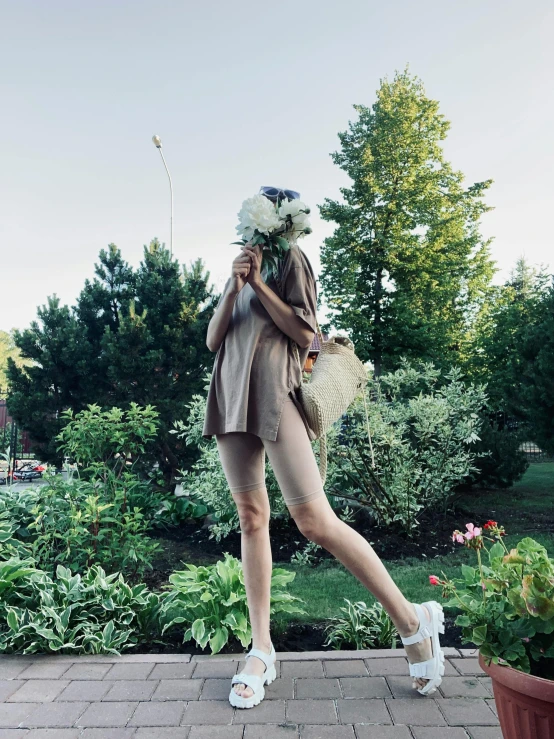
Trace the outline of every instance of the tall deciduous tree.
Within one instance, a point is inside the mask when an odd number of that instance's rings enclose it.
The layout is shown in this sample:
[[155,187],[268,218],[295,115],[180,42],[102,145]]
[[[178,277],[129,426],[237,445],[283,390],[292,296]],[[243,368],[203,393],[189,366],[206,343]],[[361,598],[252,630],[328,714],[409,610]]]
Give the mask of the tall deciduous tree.
[[205,337],[217,300],[208,289],[209,272],[204,272],[202,259],[182,268],[155,239],[144,250],[144,258],[137,271],[132,270],[114,245],[101,252],[94,279],[86,282],[75,307],[61,306],[55,295],[38,312],[38,319],[25,331],[14,333],[14,339],[23,356],[33,360],[33,366],[23,369],[10,362],[8,369],[10,392],[8,400],[10,411],[37,443],[46,460],[58,458],[54,437],[62,425],[58,415],[67,407],[79,412],[92,402],[106,409],[115,406],[127,409],[133,401],[143,406],[153,405],[159,413],[159,430],[154,447],[154,454],[167,480],[171,479],[176,468],[188,466],[198,454],[168,433],[174,421],[188,416],[187,406],[193,395],[203,391],[202,377],[213,364],[213,354],[206,348]]
[[322,218],[337,224],[334,234],[325,240],[321,253],[322,271],[320,281],[332,314],[332,325],[349,332],[361,359],[373,361],[376,375],[397,368],[401,356],[432,360],[441,365],[460,359],[468,328],[494,272],[487,242],[482,239],[478,226],[480,216],[489,209],[482,200],[491,180],[463,187],[463,175],[446,161],[440,143],[445,138],[450,125],[439,111],[439,104],[426,96],[421,81],[405,72],[396,74],[392,82],[382,80],[374,106],[353,105],[359,116],[346,132],[338,133],[342,149],[332,154],[333,161],[351,177],[352,185],[341,189],[345,203],[326,199],[320,209]]

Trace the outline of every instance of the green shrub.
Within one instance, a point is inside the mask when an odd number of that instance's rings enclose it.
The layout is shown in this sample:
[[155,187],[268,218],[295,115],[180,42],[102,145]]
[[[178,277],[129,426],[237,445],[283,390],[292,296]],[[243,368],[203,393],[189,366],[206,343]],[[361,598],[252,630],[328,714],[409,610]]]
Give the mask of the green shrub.
[[396,648],[398,633],[390,618],[379,602],[368,607],[364,601],[353,603],[348,599],[344,598],[347,603],[346,607],[339,608],[346,616],[331,619],[324,631],[329,635],[323,646],[332,645],[335,649],[351,648],[360,649],[383,648]]
[[460,370],[454,368],[444,375],[430,363],[412,367],[404,361],[400,369],[368,383],[366,394],[371,446],[369,442],[363,397],[359,395],[343,418],[340,433],[331,440],[329,454],[336,462],[329,479],[329,492],[369,508],[377,523],[384,525],[396,524],[408,533],[418,525],[417,513],[426,509],[444,509],[450,501],[457,486],[468,478],[475,470],[476,453],[474,449],[482,422],[479,413],[486,403],[485,387],[463,384]]
[[[21,491],[15,485],[4,491],[0,506],[5,506],[10,512],[12,541],[21,541],[26,551],[34,557],[39,567],[53,574],[56,565],[62,564],[77,572],[97,563],[111,571],[117,570],[135,578],[151,567],[151,560],[160,545],[147,536],[148,523],[139,508],[129,506],[129,491],[140,482],[130,473],[124,473],[115,485],[105,486],[101,482],[78,479],[67,481],[58,476],[46,476],[44,484]],[[13,555],[15,551],[2,546],[3,557]]]
[[477,456],[475,463],[476,470],[471,477],[472,484],[485,488],[508,488],[521,478],[530,465],[524,452],[520,450],[521,443],[527,440],[528,436],[525,432],[509,429],[505,426],[500,426],[496,420],[490,419],[486,413],[480,432],[480,439],[475,446]]
[[[183,643],[192,639],[203,649],[209,643],[212,654],[218,653],[227,643],[230,635],[236,637],[245,648],[252,639],[241,561],[226,552],[224,558],[213,565],[197,567],[191,564],[186,565],[187,569],[174,573],[170,577],[171,588],[161,607],[164,620],[162,635],[168,629],[178,624],[184,626]],[[292,613],[306,613],[296,604],[302,600],[287,593],[284,587],[295,578],[295,573],[275,567],[272,571],[270,615],[281,612]]]

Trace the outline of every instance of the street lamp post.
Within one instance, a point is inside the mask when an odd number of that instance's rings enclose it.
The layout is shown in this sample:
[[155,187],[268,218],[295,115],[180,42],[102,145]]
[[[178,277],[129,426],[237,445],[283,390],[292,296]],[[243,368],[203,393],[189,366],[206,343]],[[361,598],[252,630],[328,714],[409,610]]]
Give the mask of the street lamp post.
[[152,140],[159,151],[167,173],[169,180],[170,190],[171,206],[170,229],[170,253],[172,257],[173,235],[173,193],[172,182],[170,174],[162,151],[162,145],[160,137],[158,135],[153,135]]

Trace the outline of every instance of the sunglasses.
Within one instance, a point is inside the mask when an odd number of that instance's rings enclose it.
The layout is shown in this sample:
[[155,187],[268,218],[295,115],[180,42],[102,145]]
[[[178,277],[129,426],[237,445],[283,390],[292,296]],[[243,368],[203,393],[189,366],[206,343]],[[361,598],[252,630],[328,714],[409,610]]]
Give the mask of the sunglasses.
[[260,193],[264,195],[270,199],[275,199],[277,198],[282,199],[286,197],[288,200],[299,199],[300,197],[300,193],[296,191],[266,186],[262,186],[260,189]]

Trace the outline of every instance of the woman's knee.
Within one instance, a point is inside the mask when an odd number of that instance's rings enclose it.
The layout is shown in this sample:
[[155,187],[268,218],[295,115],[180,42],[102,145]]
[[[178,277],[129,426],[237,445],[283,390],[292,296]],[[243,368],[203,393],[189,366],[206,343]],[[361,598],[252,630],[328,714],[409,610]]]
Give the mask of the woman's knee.
[[289,511],[297,526],[302,535],[307,539],[323,546],[332,533],[335,524],[338,520],[335,514],[329,506],[321,505],[321,501],[313,502],[290,506]]
[[241,532],[245,534],[250,534],[265,528],[269,527],[270,511],[269,503],[265,490],[254,490],[251,491],[232,494],[237,506]]

